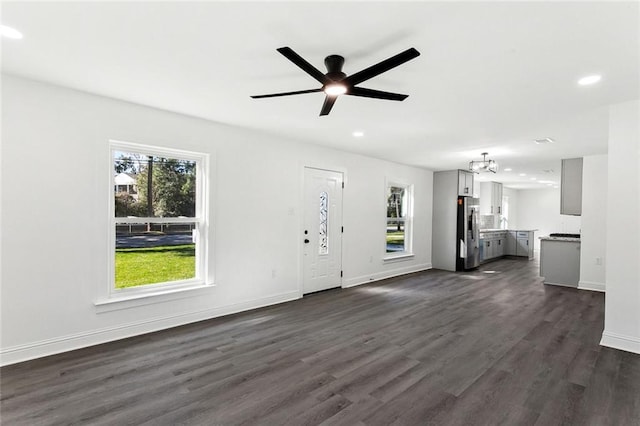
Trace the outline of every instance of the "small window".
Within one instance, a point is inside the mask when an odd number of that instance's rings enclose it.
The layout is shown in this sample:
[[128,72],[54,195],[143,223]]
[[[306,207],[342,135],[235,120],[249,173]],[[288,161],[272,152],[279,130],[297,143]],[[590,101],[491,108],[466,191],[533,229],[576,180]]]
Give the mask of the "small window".
[[386,252],[388,257],[393,257],[393,255],[402,255],[411,254],[412,250],[412,186],[403,184],[391,183],[387,185],[386,202],[387,217],[386,218]]
[[503,195],[502,200],[502,215],[500,218],[500,228],[503,229],[508,229],[509,225],[509,198],[507,195]]
[[110,295],[119,297],[126,293],[155,292],[162,288],[188,287],[203,284],[206,276],[206,222],[207,200],[204,186],[209,158],[204,154],[119,142],[111,142],[112,176],[112,186],[115,190],[111,197],[113,263]]

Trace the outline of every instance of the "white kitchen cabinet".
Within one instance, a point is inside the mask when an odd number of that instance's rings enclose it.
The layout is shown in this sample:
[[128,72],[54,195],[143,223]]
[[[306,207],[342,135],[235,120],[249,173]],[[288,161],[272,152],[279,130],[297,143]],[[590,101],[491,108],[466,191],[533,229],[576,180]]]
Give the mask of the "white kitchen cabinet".
[[492,214],[491,211],[492,198],[491,189],[492,189],[491,182],[480,182],[479,186],[480,188],[479,192],[480,206],[480,215],[488,215]]
[[575,158],[571,159],[562,159],[561,186],[561,209],[560,214],[581,216],[582,198],[582,182],[583,158]]
[[462,170],[458,170],[458,196],[467,196],[474,197],[474,173],[468,171]]
[[482,182],[480,185],[480,215],[493,215],[502,214],[502,198],[503,188],[502,183],[496,182]]
[[502,183],[492,182],[493,191],[492,195],[494,211],[494,214],[502,215],[502,203],[503,191],[503,187]]

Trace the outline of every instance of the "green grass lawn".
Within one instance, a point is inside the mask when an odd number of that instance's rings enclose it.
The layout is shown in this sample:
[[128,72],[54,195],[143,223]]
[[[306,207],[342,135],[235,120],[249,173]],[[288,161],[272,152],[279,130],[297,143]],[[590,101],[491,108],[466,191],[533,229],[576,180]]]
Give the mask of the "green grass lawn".
[[404,231],[387,231],[386,241],[387,243],[386,253],[393,253],[399,251],[404,250],[405,236]]
[[391,232],[387,231],[386,239],[388,244],[397,244],[399,245],[404,244],[404,231],[393,231]]
[[167,246],[148,248],[138,248],[116,249],[115,260],[115,278],[116,288],[132,287],[149,284],[193,278],[195,277],[195,244]]

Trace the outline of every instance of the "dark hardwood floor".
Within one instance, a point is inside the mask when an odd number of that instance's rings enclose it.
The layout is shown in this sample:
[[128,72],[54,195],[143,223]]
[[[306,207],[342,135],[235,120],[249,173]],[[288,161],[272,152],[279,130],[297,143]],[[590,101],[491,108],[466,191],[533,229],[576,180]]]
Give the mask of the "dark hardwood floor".
[[433,270],[343,290],[333,290],[308,296],[300,300],[1,368],[1,420],[7,425],[89,424],[93,425],[186,424],[219,425],[430,425],[640,425],[640,356],[599,346],[603,325],[604,294],[542,285],[535,260],[505,259],[484,265],[475,272],[457,274]]

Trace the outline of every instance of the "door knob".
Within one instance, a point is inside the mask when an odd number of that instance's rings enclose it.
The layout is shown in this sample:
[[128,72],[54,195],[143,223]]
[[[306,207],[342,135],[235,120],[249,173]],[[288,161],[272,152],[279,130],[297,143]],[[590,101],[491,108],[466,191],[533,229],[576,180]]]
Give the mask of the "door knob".
[[304,242],[306,244],[310,242],[309,239],[305,239]]

